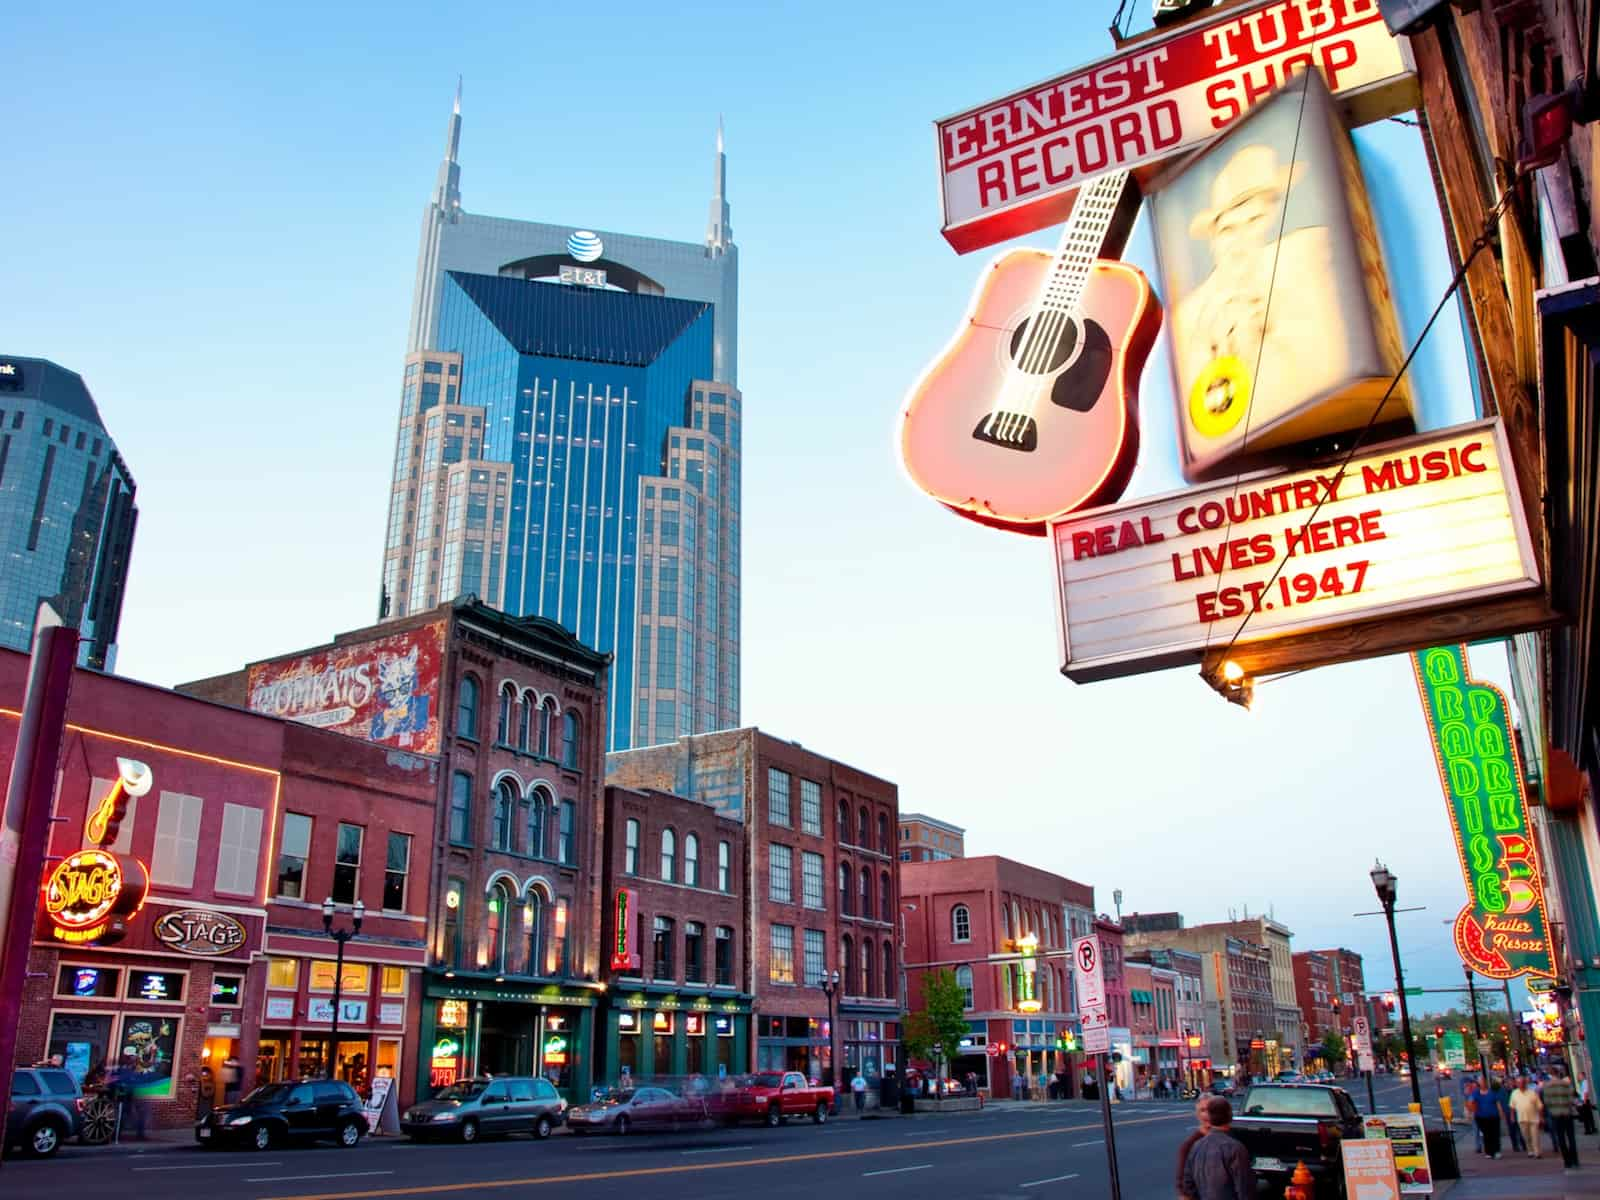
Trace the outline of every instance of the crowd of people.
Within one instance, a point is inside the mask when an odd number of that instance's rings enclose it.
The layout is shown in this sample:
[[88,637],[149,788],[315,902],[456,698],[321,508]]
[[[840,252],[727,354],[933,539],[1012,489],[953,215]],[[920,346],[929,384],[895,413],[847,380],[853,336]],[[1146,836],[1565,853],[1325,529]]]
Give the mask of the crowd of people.
[[1512,1152],[1537,1158],[1543,1155],[1543,1140],[1547,1135],[1553,1148],[1560,1153],[1567,1170],[1579,1167],[1575,1127],[1580,1120],[1588,1134],[1597,1132],[1590,1083],[1586,1078],[1574,1086],[1559,1063],[1544,1071],[1503,1078],[1491,1077],[1484,1084],[1475,1076],[1466,1079],[1463,1089],[1463,1105],[1474,1126],[1476,1153],[1495,1159],[1502,1157],[1502,1124]]

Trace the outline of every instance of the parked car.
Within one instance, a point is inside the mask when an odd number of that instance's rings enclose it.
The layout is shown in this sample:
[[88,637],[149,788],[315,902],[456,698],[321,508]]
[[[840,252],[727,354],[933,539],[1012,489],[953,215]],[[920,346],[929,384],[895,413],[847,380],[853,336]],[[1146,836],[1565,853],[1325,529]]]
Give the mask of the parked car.
[[1250,1087],[1237,1107],[1231,1131],[1249,1150],[1256,1175],[1270,1184],[1276,1194],[1282,1192],[1299,1162],[1304,1162],[1316,1181],[1317,1194],[1337,1195],[1342,1175],[1340,1142],[1345,1138],[1363,1138],[1362,1119],[1349,1095],[1342,1088],[1308,1084],[1265,1084]]
[[1227,1079],[1219,1078],[1211,1081],[1207,1088],[1209,1095],[1227,1097],[1232,1095],[1234,1091],[1233,1083]]
[[81,1129],[83,1101],[79,1086],[71,1073],[59,1068],[21,1068],[13,1073],[11,1099],[4,1129],[4,1140],[7,1148],[20,1145],[29,1154],[39,1157],[53,1156],[63,1140],[77,1137]]
[[708,1113],[704,1093],[680,1093],[661,1086],[644,1085],[629,1089],[605,1089],[588,1104],[573,1107],[567,1114],[568,1125],[574,1135],[597,1133],[614,1133],[623,1136],[636,1129],[694,1127],[705,1123]]
[[347,1148],[356,1147],[368,1128],[361,1100],[349,1085],[338,1080],[270,1083],[257,1088],[240,1101],[215,1108],[195,1126],[196,1140],[204,1146],[239,1145],[263,1151],[281,1143],[330,1139]]
[[832,1111],[835,1097],[834,1088],[812,1083],[801,1072],[764,1072],[737,1077],[734,1087],[717,1092],[711,1097],[711,1115],[727,1124],[734,1124],[747,1119],[758,1119],[770,1127],[777,1127],[785,1118],[808,1116],[817,1124],[825,1123]]
[[481,1137],[527,1132],[542,1141],[566,1120],[567,1104],[547,1079],[534,1077],[465,1078],[445,1088],[431,1100],[420,1102],[407,1109],[401,1119],[401,1129],[409,1138],[419,1141],[448,1136],[469,1144]]

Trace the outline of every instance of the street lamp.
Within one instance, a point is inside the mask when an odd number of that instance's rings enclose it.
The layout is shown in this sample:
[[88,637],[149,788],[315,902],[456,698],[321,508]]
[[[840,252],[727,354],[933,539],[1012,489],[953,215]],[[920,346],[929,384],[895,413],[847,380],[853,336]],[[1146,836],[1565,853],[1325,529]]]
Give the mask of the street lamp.
[[1420,1113],[1422,1102],[1419,1078],[1420,1065],[1415,1056],[1395,924],[1395,908],[1397,892],[1397,878],[1381,862],[1376,862],[1370,876],[1386,919],[1396,980],[1396,992],[1401,1018],[1403,1043],[1410,1068],[1410,1080],[1413,1099]]
[[835,1100],[838,1101],[838,1077],[836,1067],[834,1007],[834,998],[839,991],[841,978],[839,972],[836,968],[830,972],[825,970],[820,979],[820,986],[827,1000],[828,1008],[829,1081],[835,1092]]
[[331,896],[326,898],[322,907],[323,924],[325,933],[335,940],[337,946],[335,979],[333,992],[330,1049],[326,1069],[327,1077],[333,1079],[338,1052],[339,1015],[342,990],[342,968],[346,943],[359,934],[365,913],[365,907],[362,901],[356,900],[352,908],[352,925],[348,928],[334,929],[333,922],[336,911],[335,903]]

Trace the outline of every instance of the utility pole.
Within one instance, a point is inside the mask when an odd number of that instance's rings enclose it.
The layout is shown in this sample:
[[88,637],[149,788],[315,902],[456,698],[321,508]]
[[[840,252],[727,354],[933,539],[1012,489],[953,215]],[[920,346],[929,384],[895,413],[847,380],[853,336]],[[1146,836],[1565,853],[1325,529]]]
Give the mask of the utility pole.
[[1489,1078],[1489,1070],[1487,1057],[1485,1053],[1476,993],[1474,972],[1464,964],[1463,968],[1468,987],[1476,1042],[1479,1053],[1480,1067],[1483,1083],[1486,1088]]

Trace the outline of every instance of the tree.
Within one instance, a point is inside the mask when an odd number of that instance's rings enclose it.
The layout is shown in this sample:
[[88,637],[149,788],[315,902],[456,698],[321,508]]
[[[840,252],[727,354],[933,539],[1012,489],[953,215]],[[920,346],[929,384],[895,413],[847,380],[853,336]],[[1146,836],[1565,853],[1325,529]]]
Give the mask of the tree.
[[940,1071],[957,1052],[960,1041],[970,1033],[965,1013],[965,993],[951,970],[942,968],[922,976],[921,984],[921,1007],[909,1013],[904,1024],[902,1036],[907,1055],[914,1058],[931,1059],[935,1057],[934,1046],[940,1045]]
[[1348,1055],[1345,1040],[1342,1034],[1334,1030],[1329,1030],[1323,1037],[1321,1045],[1321,1056],[1330,1067],[1336,1067],[1342,1064]]

